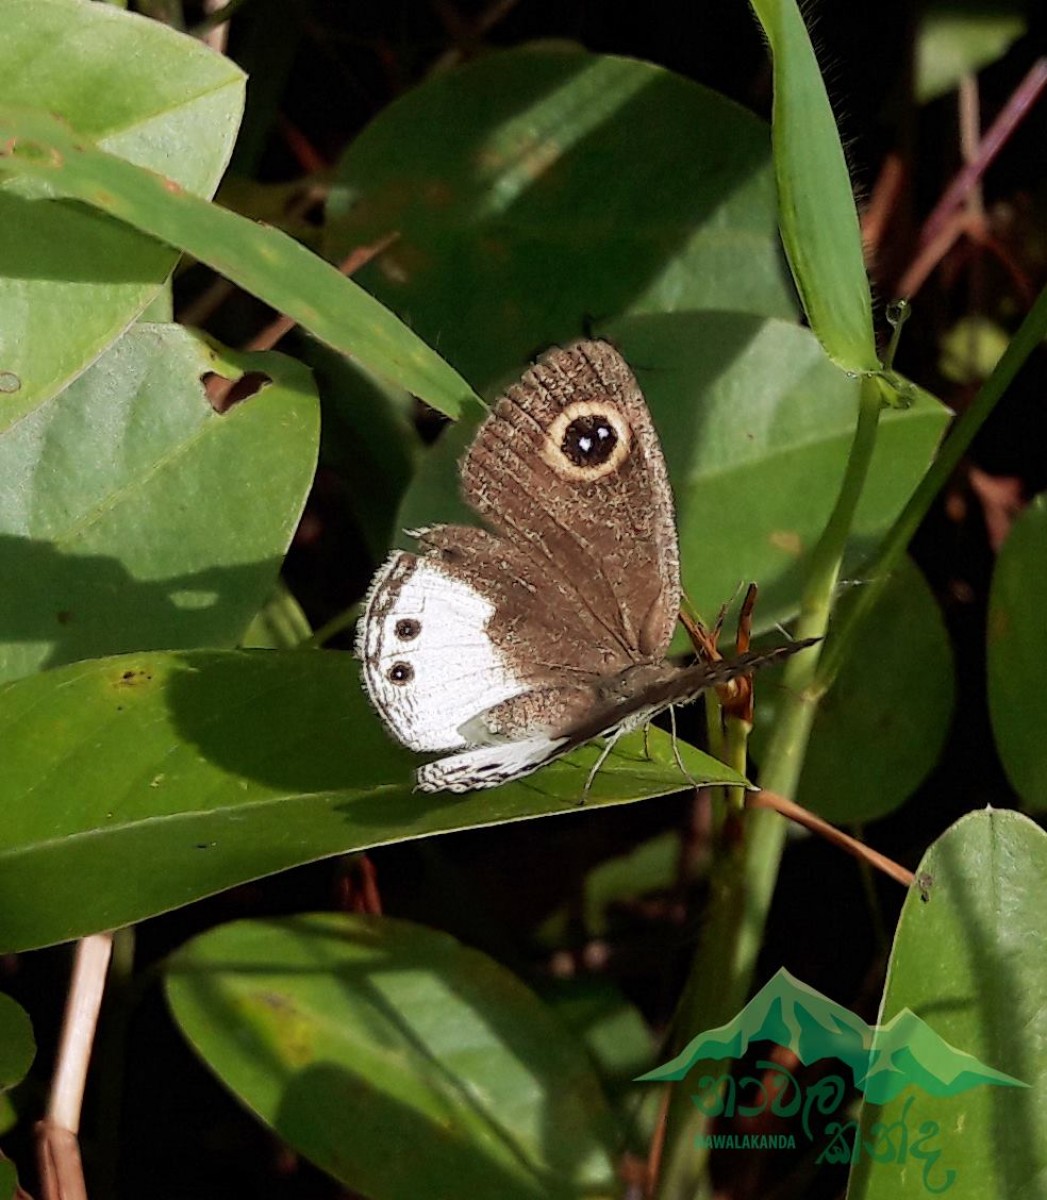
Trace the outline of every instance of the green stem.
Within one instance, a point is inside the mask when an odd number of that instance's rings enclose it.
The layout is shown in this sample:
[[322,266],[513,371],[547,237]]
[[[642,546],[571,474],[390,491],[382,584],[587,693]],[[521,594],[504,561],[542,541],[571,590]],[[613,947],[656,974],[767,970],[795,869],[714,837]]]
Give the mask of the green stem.
[[1047,291],[1046,287],[1039,296],[992,373],[983,385],[970,408],[961,416],[944,442],[938,455],[883,541],[865,575],[868,581],[858,592],[856,599],[833,632],[819,661],[815,689],[820,695],[829,689],[846,658],[856,633],[865,617],[878,600],[932,502],[955,470],[977,433],[1033,350],[1042,343],[1047,332]]
[[308,637],[301,640],[296,648],[301,649],[316,649],[322,647],[326,642],[342,632],[350,628],[360,617],[363,607],[362,603],[356,603],[337,615]]
[[[743,776],[747,773],[748,742],[752,729],[751,723],[738,717],[728,717],[726,721],[725,744],[725,755],[723,761]],[[731,785],[723,789],[724,798],[730,810],[739,813],[743,812],[745,801],[745,788],[741,785]]]
[[[699,1032],[728,1022],[748,998],[779,868],[786,826],[778,814],[767,810],[749,810],[744,815],[744,836],[738,843],[721,848],[711,876],[711,891],[702,937],[674,1018],[674,1054]],[[836,505],[812,555],[808,582],[803,595],[797,635],[803,637],[825,635],[844,549],[875,446],[881,404],[879,383],[873,376],[862,380],[857,426]],[[761,779],[764,786],[788,797],[795,793],[817,702],[809,689],[817,667],[817,647],[790,658],[783,679],[784,704],[766,753]],[[690,1200],[703,1185],[707,1155],[694,1140],[705,1129],[705,1119],[690,1100],[686,1086],[673,1087],[666,1119],[666,1134],[657,1194],[660,1200]]]

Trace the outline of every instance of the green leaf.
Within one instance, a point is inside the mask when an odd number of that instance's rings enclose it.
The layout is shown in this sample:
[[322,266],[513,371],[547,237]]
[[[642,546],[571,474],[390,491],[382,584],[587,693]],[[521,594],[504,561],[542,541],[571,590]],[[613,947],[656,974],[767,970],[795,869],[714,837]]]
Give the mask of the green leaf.
[[724,98],[649,63],[587,53],[575,46],[540,44],[487,55],[455,71],[433,77],[382,112],[349,148],[337,172],[338,184],[328,205],[327,252],[331,259],[395,231],[397,242],[359,274],[360,281],[405,319],[483,390],[546,346],[581,336],[589,318],[605,321],[620,313],[729,308],[781,317],[794,316],[795,304],[779,251],[766,125]]
[[654,1048],[652,1033],[640,1010],[626,998],[619,986],[609,977],[590,974],[564,978],[551,978],[543,981],[538,993],[558,1017],[585,1047],[593,1061],[616,1118],[625,1131],[627,1147],[639,1156],[645,1157],[659,1126],[664,1098],[660,1091],[636,1082],[637,1077],[649,1066]]
[[1047,659],[1047,495],[1042,492],[1017,519],[1000,551],[993,576],[988,617],[988,697],[995,742],[1011,783],[1027,805],[1039,811],[1047,808],[1047,691],[1044,680],[1044,667]]
[[36,1047],[31,1023],[28,1015],[16,1002],[0,992],[0,1092],[9,1089],[21,1081],[27,1073],[35,1056]]
[[415,401],[407,391],[389,384],[358,364],[309,339],[305,344],[303,357],[316,375],[323,413],[321,462],[337,471],[359,528],[374,561],[383,559],[393,534],[397,510],[420,457],[421,445],[415,422]]
[[7,1159],[0,1158],[0,1196],[3,1200],[14,1199],[18,1194],[18,1177],[15,1165]]
[[610,925],[609,910],[619,901],[636,899],[652,892],[667,890],[680,881],[681,863],[681,836],[678,829],[670,829],[644,840],[625,853],[606,859],[587,871],[582,882],[581,900],[572,892],[564,906],[551,913],[542,923],[537,933],[538,940],[548,949],[562,947],[572,929],[576,929],[580,918],[585,938],[606,938]]
[[916,45],[915,88],[916,98],[923,104],[955,88],[965,74],[974,74],[1003,56],[1012,43],[1022,36],[1026,29],[1025,6],[1017,0],[938,0],[927,5],[921,16]]
[[618,1195],[612,1160],[613,1126],[601,1089],[582,1049],[537,997],[503,967],[442,933],[389,918],[317,914],[280,921],[237,922],[204,934],[177,953],[168,964],[165,990],[176,1020],[201,1057],[231,1091],[279,1136],[349,1188],[377,1200],[438,1200],[466,1195],[525,1200]]
[[[113,6],[68,0],[5,0],[0,28],[0,107],[41,109],[60,118],[112,154],[165,174],[190,192],[211,196],[228,161],[243,104],[244,75],[230,60],[156,22],[121,12]],[[173,268],[177,254],[136,232],[77,206],[40,204],[27,197],[19,184],[10,179],[0,183],[0,377],[0,428],[8,426],[74,378],[147,304]]]
[[[97,660],[29,677],[0,687],[0,744],[6,748],[0,777],[0,952],[47,944],[142,919],[244,881],[336,853],[459,829],[546,815],[576,813],[599,748],[592,744],[519,783],[463,796],[416,794],[412,769],[420,761],[387,737],[363,696],[356,663],[347,655],[330,652],[203,652],[144,654]],[[726,767],[683,744],[678,747],[690,779],[681,775],[667,735],[651,730],[651,759],[644,758],[642,732],[620,740],[587,794],[586,810],[673,792],[694,782],[743,782]]]
[[[80,378],[0,436],[0,573],[11,582],[0,617],[0,678],[14,678],[42,667],[123,650],[236,644],[271,588],[305,503],[316,464],[319,412],[308,371],[278,353],[234,355],[208,347],[178,326],[137,325]],[[237,379],[249,371],[266,379],[259,391],[219,415],[209,403],[199,380],[210,372]]]
[[639,1009],[627,1000],[615,982],[605,977],[580,975],[572,978],[552,978],[543,982],[541,994],[563,1023],[579,1037],[592,1057],[606,1086],[613,1088],[629,1084],[648,1066],[654,1049],[652,1034]]
[[[831,364],[810,332],[789,323],[737,312],[710,312],[629,317],[613,324],[608,331],[634,369],[650,408],[663,446],[676,501],[684,590],[701,612],[710,618],[738,592],[739,584],[755,580],[762,588],[755,616],[761,630],[795,615],[806,576],[808,557],[833,507],[853,436],[858,384]],[[889,410],[883,418],[871,470],[852,533],[845,569],[852,570],[894,519],[924,473],[948,421],[948,410],[923,392],[908,410]],[[448,520],[475,520],[459,499],[456,463],[475,430],[478,413],[450,429],[425,459],[408,491],[396,525],[402,530]]]
[[[945,1098],[911,1087],[883,1106],[863,1105],[861,1117],[862,1154],[852,1169],[848,1200],[922,1200],[945,1189],[950,1173],[955,1173],[948,1195],[1029,1200],[1043,1195],[1047,1172],[1047,1011],[1042,1000],[1047,988],[1047,958],[1043,951],[1042,881],[1047,875],[1047,835],[1021,814],[989,809],[964,816],[932,845],[920,865],[916,884],[907,897],[893,945],[879,1021],[881,1025],[908,1007],[942,1039],[991,1068],[1019,1079],[1029,1087],[978,1086]],[[897,1161],[903,1133],[897,1124],[890,1136],[894,1152],[886,1153],[886,1134],[876,1139],[875,1122],[886,1128],[902,1120],[909,1138],[906,1162]],[[883,1161],[872,1161],[866,1143],[876,1145]]]
[[[909,559],[904,559],[857,634],[854,650],[817,709],[795,800],[833,823],[865,822],[881,817],[897,808],[913,793],[937,761],[948,730],[954,700],[954,677],[950,642],[937,603],[922,575]],[[780,671],[771,678],[758,680],[757,731],[752,743],[757,762],[769,727],[780,705]],[[840,612],[857,598],[853,591],[842,598]]]
[[[6,173],[35,186],[38,195],[77,199],[196,257],[280,311],[335,349],[355,357],[382,377],[400,385],[452,416],[473,394],[463,380],[417,336],[365,291],[281,231],[259,225],[186,192],[174,181],[106,153],[49,113],[0,108],[0,178]],[[49,210],[45,200],[35,202],[42,214]],[[63,215],[69,206],[57,205],[53,211]]]
[[800,11],[794,0],[751,0],[768,40],[774,60],[773,144],[781,232],[786,251],[810,324],[832,360],[849,372],[870,372],[879,370],[872,320],[872,303],[864,261],[859,223],[846,161],[826,91]]
[[1008,347],[1009,335],[1001,325],[984,315],[961,316],[940,339],[940,356],[937,369],[945,379],[965,387],[978,386],[993,374]]

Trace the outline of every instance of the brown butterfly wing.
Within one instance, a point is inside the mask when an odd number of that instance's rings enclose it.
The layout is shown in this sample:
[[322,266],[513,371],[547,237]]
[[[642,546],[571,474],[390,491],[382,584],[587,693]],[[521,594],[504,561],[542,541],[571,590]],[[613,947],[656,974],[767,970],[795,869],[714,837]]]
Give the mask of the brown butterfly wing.
[[672,497],[661,449],[645,401],[629,368],[615,349],[605,342],[586,341],[549,352],[502,397],[480,429],[462,464],[463,496],[494,530],[538,564],[543,603],[570,604],[583,613],[595,670],[613,668],[616,662],[661,660],[670,642],[680,603],[678,550]]
[[581,605],[568,579],[551,574],[528,543],[521,544],[485,529],[456,525],[439,525],[417,532],[420,549],[488,602],[493,610],[485,628],[485,636],[512,667],[514,675],[534,687],[564,684],[620,672],[633,662],[586,607]]

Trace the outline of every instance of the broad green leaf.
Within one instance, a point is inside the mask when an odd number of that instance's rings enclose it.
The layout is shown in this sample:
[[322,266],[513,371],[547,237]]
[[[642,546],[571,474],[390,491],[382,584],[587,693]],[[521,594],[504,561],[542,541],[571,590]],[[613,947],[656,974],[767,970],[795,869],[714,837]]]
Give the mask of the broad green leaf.
[[36,1049],[31,1022],[26,1012],[10,997],[0,993],[0,1092],[10,1088],[22,1080],[32,1064]]
[[246,1105],[292,1146],[349,1188],[374,1200],[405,1200],[495,1196],[509,1200],[615,1196],[612,1120],[595,1074],[577,1042],[532,992],[499,964],[443,933],[390,918],[320,914],[275,921],[236,922],[200,936],[175,955],[167,964],[166,991],[175,1019],[205,1062]]
[[[9,581],[0,610],[0,678],[14,678],[46,666],[134,649],[235,645],[270,591],[302,511],[314,473],[319,433],[317,403],[309,374],[300,364],[277,353],[234,355],[210,348],[178,326],[136,325],[66,390],[48,400],[0,437],[0,574]],[[257,391],[219,416],[204,393],[200,377],[215,372],[235,379],[248,371],[265,379]]]
[[[112,6],[71,0],[5,0],[0,28],[0,106],[39,110],[56,116],[112,154],[163,173],[191,192],[211,196],[229,159],[243,104],[244,75],[230,60],[156,22],[123,12]],[[147,237],[78,206],[39,204],[24,195],[12,180],[0,181],[0,377],[10,381],[0,388],[0,428],[6,427],[75,377],[144,308],[173,268],[177,254]]]
[[[241,882],[333,854],[440,832],[546,815],[576,813],[599,748],[594,744],[513,785],[463,796],[417,794],[412,769],[421,759],[391,742],[364,698],[355,661],[335,652],[203,652],[139,654],[78,664],[0,686],[0,745],[4,745],[4,769],[0,776],[0,953],[51,943],[142,919]],[[652,730],[648,760],[640,733],[621,739],[590,789],[585,810],[673,792],[689,785],[676,763],[668,736]],[[727,768],[682,743],[679,750],[691,781],[741,781]]]
[[766,125],[726,99],[652,64],[588,53],[575,46],[541,44],[490,54],[451,73],[435,76],[386,109],[347,149],[328,208],[327,255],[337,260],[352,247],[396,232],[397,242],[358,274],[362,283],[406,320],[483,390],[544,346],[581,336],[589,318],[604,322],[620,313],[731,308],[784,318],[795,315],[795,303],[779,252]]
[[[361,288],[280,230],[264,227],[193,195],[172,180],[105,152],[51,114],[0,107],[0,177],[13,177],[40,196],[76,199],[199,259],[280,311],[335,349],[355,357],[380,376],[400,385],[452,416],[473,396],[470,387],[415,334]],[[70,206],[39,198],[40,214],[64,214]]]
[[[908,1007],[950,1045],[998,1072],[1017,1078],[1029,1087],[976,1086],[945,1098],[912,1086],[883,1106],[864,1105],[861,1114],[862,1149],[851,1175],[848,1200],[925,1200],[930,1194],[1036,1200],[1047,1187],[1047,1007],[1047,959],[1043,938],[1043,881],[1047,874],[1047,835],[1024,816],[1010,811],[987,809],[964,816],[929,848],[905,903],[894,942],[879,1019],[881,1025]],[[904,1127],[908,1145],[905,1163],[898,1161]],[[870,1159],[868,1144],[873,1143],[882,1161]],[[877,1137],[876,1122],[892,1131]]]
[[957,87],[963,75],[976,73],[999,59],[1026,30],[1025,6],[1018,0],[932,0],[920,17],[916,46],[915,95],[920,102],[926,103]]
[[[950,642],[937,603],[922,575],[909,559],[905,558],[856,636],[854,650],[817,709],[795,800],[833,823],[866,822],[885,815],[901,805],[913,793],[937,761],[948,729],[954,698],[954,677]],[[758,762],[763,737],[778,710],[780,673],[757,682],[757,734],[752,744]],[[853,590],[841,598],[840,612],[857,596]]]
[[[755,620],[761,630],[794,616],[806,575],[807,558],[832,511],[853,436],[858,384],[831,364],[810,332],[792,324],[742,313],[710,312],[629,317],[607,330],[633,367],[648,402],[663,446],[676,501],[684,589],[691,600],[709,618],[750,579],[761,585]],[[948,410],[924,392],[908,410],[889,410],[883,417],[870,476],[858,510],[846,567],[853,570],[898,513],[926,469],[948,420]],[[458,497],[456,465],[475,429],[478,415],[448,431],[426,458],[406,496],[397,524],[401,531],[445,520],[472,519]]]
[[988,619],[988,698],[995,742],[1011,783],[1027,805],[1039,811],[1047,807],[1047,686],[1045,675],[1047,654],[1047,493],[1041,493],[1018,518],[1000,551],[993,576]]
[[752,0],[752,5],[768,39],[774,62],[774,102],[772,128],[780,226],[786,251],[810,324],[832,360],[849,372],[867,372],[879,369],[873,330],[871,297],[864,262],[860,229],[848,170],[831,107],[808,34],[795,0]]

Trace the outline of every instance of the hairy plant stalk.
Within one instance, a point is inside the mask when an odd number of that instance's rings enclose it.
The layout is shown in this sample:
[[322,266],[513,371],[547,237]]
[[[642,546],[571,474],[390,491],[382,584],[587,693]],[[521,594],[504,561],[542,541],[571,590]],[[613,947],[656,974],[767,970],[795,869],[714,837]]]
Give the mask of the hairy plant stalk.
[[817,666],[812,688],[820,697],[831,686],[848,654],[857,630],[880,596],[934,499],[945,485],[967,451],[976,435],[1032,352],[1047,337],[1047,291],[1046,287],[1040,294],[992,373],[982,386],[971,406],[954,425],[935,460],[886,536],[864,575],[868,582],[859,589],[855,600],[832,633]]

